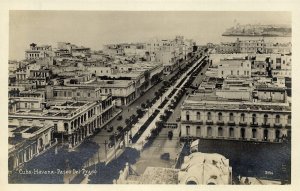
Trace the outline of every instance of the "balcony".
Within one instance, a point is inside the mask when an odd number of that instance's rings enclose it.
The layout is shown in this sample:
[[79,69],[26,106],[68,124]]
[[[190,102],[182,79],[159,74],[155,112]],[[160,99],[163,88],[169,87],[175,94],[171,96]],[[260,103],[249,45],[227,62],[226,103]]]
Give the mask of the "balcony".
[[201,120],[195,120],[191,121],[183,120],[182,119],[181,124],[192,124],[199,125],[203,125],[203,121]]
[[291,124],[287,124],[286,123],[285,128],[290,129],[291,129]]
[[234,121],[229,121],[228,124],[228,126],[235,126],[236,125]]
[[270,123],[262,123],[262,127],[266,128],[270,128]]
[[206,125],[213,125],[213,121],[211,120],[207,120],[206,123]]
[[239,122],[239,126],[245,127],[246,125],[247,127],[247,122],[243,121],[244,122]]
[[274,128],[282,128],[282,124],[276,123],[274,124]]
[[258,123],[257,122],[253,122],[249,124],[251,125],[249,126],[254,127],[258,127]]
[[217,125],[223,126],[224,125],[224,121],[217,121]]

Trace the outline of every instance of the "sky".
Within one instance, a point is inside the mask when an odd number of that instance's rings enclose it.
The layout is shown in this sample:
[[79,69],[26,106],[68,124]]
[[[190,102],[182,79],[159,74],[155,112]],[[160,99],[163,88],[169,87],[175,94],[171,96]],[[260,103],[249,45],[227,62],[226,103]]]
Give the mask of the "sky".
[[104,44],[126,42],[144,42],[153,38],[171,38],[177,35],[182,35],[186,38],[193,39],[199,44],[205,44],[209,42],[217,43],[221,41],[221,34],[228,28],[233,27],[236,23],[245,24],[291,24],[291,14],[288,12],[211,12],[199,11],[195,12],[191,11],[182,12],[160,11],[146,11],[142,12],[132,11],[9,11],[9,59],[19,60],[24,59],[25,55],[24,51],[28,48],[30,43],[45,44],[49,44],[56,48],[56,42],[70,42],[77,45],[81,45],[92,48],[94,50],[101,50]]

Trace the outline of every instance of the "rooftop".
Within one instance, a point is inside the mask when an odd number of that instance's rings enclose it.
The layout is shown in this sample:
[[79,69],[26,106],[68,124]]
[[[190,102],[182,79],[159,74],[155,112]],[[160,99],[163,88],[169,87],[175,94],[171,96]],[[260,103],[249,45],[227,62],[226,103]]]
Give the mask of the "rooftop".
[[287,103],[283,103],[261,102],[244,101],[240,100],[232,100],[218,97],[212,94],[208,94],[195,93],[197,94],[189,95],[187,98],[184,102],[183,105],[184,108],[197,109],[203,109],[210,110],[208,109],[229,110],[251,110],[268,111],[272,110],[277,111],[291,111],[291,107]]

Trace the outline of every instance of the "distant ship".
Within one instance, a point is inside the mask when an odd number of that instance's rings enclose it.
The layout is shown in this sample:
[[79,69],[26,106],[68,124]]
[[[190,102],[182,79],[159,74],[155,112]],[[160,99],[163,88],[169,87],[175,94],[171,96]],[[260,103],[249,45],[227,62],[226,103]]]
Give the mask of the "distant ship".
[[222,35],[223,36],[244,36],[263,37],[291,37],[291,31],[292,33],[291,27],[285,26],[264,25],[240,25],[238,24],[234,27],[232,27],[226,30]]

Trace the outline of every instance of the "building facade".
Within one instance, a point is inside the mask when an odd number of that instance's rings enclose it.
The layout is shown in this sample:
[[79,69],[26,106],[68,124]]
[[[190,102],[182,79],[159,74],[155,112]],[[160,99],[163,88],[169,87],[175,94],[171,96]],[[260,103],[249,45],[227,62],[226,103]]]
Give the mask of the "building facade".
[[255,141],[282,142],[284,137],[289,138],[291,137],[291,109],[289,105],[284,103],[264,103],[229,101],[224,100],[212,101],[203,100],[195,102],[196,101],[191,102],[186,100],[182,106],[181,117],[181,138],[188,139],[204,138],[219,139]]

